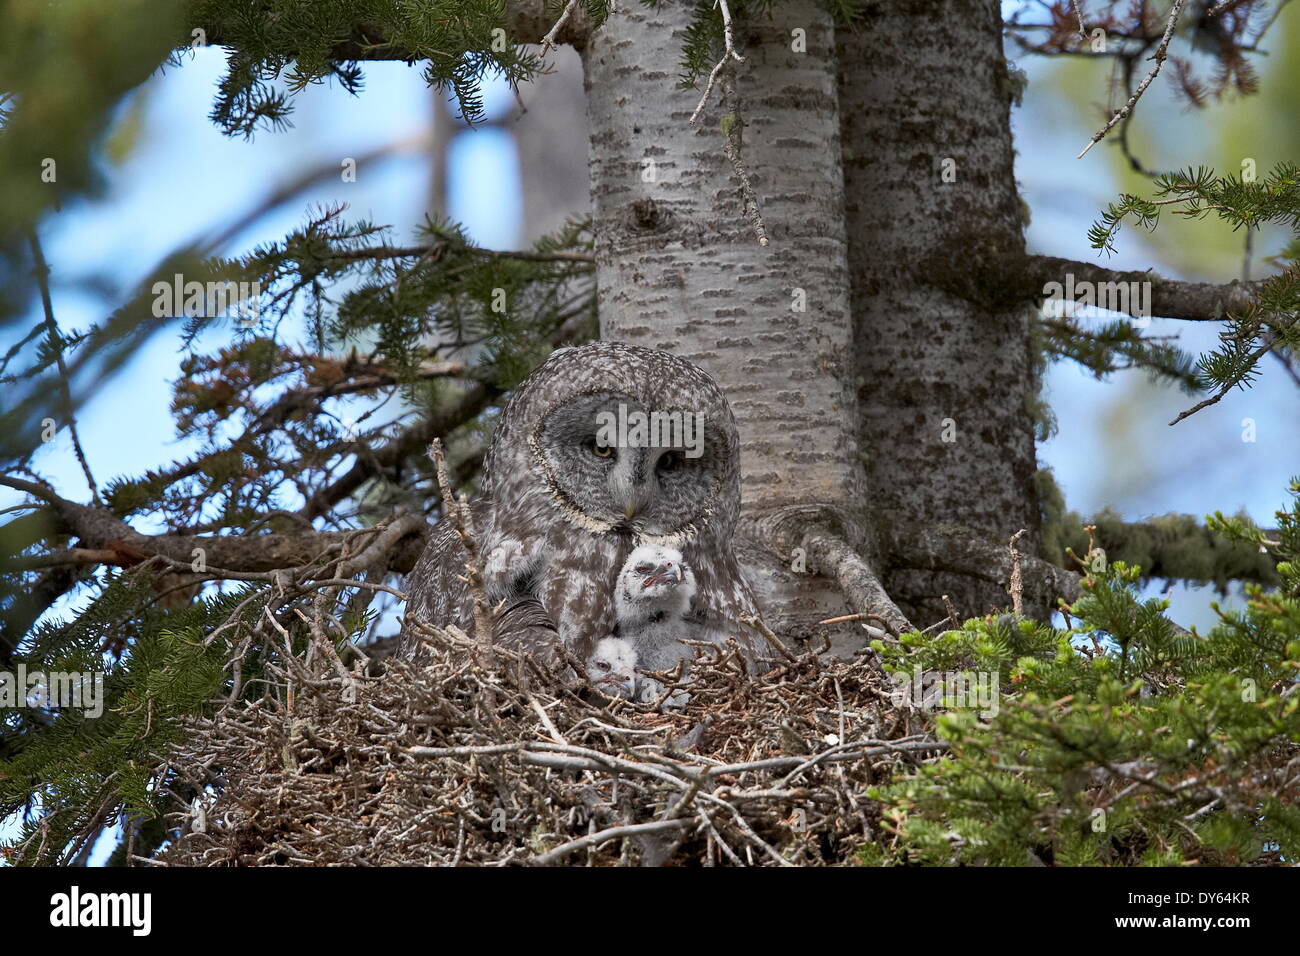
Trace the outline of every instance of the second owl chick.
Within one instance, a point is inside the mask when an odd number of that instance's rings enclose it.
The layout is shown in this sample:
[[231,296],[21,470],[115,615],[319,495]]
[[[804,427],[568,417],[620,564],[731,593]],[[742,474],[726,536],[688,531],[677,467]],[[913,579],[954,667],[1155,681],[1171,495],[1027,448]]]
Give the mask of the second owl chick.
[[637,654],[627,640],[609,637],[599,641],[588,659],[586,667],[588,677],[598,690],[611,697],[626,698],[635,698],[640,679],[636,673]]

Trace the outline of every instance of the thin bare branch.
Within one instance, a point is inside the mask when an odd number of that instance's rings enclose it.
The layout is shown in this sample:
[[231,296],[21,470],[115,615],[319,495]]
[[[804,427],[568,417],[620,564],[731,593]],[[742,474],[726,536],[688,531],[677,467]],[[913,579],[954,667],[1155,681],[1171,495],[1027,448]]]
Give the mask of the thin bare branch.
[[476,635],[480,640],[490,640],[493,632],[490,626],[491,608],[486,595],[483,573],[483,558],[474,533],[471,510],[467,498],[462,494],[455,500],[448,474],[441,440],[435,437],[430,444],[430,455],[434,462],[444,506],[444,512],[465,549],[468,559],[465,565],[466,577],[473,598]]
[[558,20],[543,38],[541,45],[541,55],[545,55],[556,43],[558,35],[577,7],[579,0],[569,0]]
[[1167,56],[1167,49],[1186,0],[1174,0],[1162,38],[1152,57],[1156,64],[1138,85],[1127,102],[1092,138],[1079,153],[1077,158],[1081,158],[1118,123],[1130,114],[1138,101],[1159,73]]
[[63,341],[54,315],[49,280],[50,273],[36,230],[28,229],[28,240],[32,252],[50,346],[54,350],[59,374],[62,410],[72,441],[74,452],[89,486],[94,504],[101,505],[97,486],[90,469],[77,429],[69,382],[69,373],[64,357]]
[[716,5],[721,8],[724,30],[724,52],[711,72],[702,95],[696,108],[689,119],[689,124],[695,126],[700,115],[709,99],[719,75],[732,62],[744,62],[744,57],[735,50],[731,13],[726,0],[717,0]]

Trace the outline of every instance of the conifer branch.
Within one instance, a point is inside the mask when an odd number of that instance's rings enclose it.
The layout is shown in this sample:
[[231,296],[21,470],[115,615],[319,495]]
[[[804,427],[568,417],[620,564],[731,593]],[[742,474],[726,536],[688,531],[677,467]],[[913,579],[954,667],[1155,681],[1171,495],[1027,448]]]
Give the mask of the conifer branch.
[[[206,567],[232,572],[232,579],[261,579],[264,572],[292,570],[309,566],[333,547],[356,536],[357,531],[307,531],[295,534],[221,535],[167,534],[142,534],[104,509],[67,500],[40,484],[0,474],[0,484],[30,494],[47,503],[62,534],[79,537],[81,544],[77,549],[46,556],[89,558],[88,552],[100,552],[102,563],[131,568],[156,556],[170,564],[189,569],[196,549],[203,552]],[[427,528],[408,528],[389,554],[389,569],[406,572],[413,566]],[[47,566],[84,561],[50,561]]]
[[314,493],[298,514],[304,519],[311,520],[323,515],[362,486],[368,480],[387,470],[398,467],[420,453],[434,438],[443,437],[476,417],[500,393],[499,389],[484,382],[470,388],[450,407],[405,429],[370,455],[359,455],[349,470],[327,486]]
[[[569,2],[574,11],[559,23],[552,23],[547,10],[547,0],[509,0],[504,6],[504,26],[513,44],[541,44],[549,38],[551,46],[567,44],[580,48],[585,45],[591,25],[583,5]],[[364,28],[364,39],[350,39],[337,42],[330,48],[330,59],[340,62],[397,60],[411,62],[420,59],[414,51],[393,44],[384,29],[372,24]],[[196,23],[190,25],[205,28],[207,45],[233,47],[235,34],[225,23]],[[355,37],[362,34],[362,27],[358,24],[351,31]]]
[[593,253],[565,251],[497,250],[446,241],[420,246],[397,247],[379,246],[357,249],[333,250],[322,257],[342,260],[419,258],[438,254],[448,250],[480,256],[491,259],[510,259],[533,262],[554,262],[595,263],[595,258]]
[[[1222,589],[1234,580],[1277,586],[1279,555],[1252,542],[1233,540],[1189,515],[1169,514],[1131,522],[1105,511],[1085,522],[1074,512],[1045,525],[1042,557],[1019,551],[1022,586],[1026,594],[1044,593],[1073,602],[1079,595],[1080,561],[1096,548],[1108,565],[1118,561],[1140,569],[1143,578],[1184,581],[1193,584],[1212,584]],[[962,528],[940,525],[893,529],[884,553],[890,566],[956,572],[1005,585],[1014,575],[1015,568],[1006,544],[982,538]],[[1277,528],[1260,531],[1263,541],[1274,541],[1280,536]]]
[[1273,333],[1266,333],[1262,338],[1262,344],[1247,355],[1240,369],[1228,377],[1220,386],[1216,392],[1209,397],[1184,410],[1168,423],[1171,426],[1175,425],[1201,410],[1218,403],[1235,387],[1242,385],[1253,372],[1256,364],[1262,357],[1277,346],[1280,337]]

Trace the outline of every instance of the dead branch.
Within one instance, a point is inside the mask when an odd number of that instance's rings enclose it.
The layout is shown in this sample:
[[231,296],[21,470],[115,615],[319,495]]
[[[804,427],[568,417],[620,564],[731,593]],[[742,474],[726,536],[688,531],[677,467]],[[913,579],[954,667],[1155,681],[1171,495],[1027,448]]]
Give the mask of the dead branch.
[[1008,583],[1008,592],[1012,599],[1013,611],[1019,617],[1023,612],[1023,588],[1021,556],[1015,545],[1028,531],[1022,528],[1011,537],[1008,550],[1011,564],[1011,571]]
[[543,56],[555,45],[559,34],[578,6],[578,0],[568,0],[559,18],[554,25],[543,38],[541,44],[541,52]]
[[28,229],[29,246],[32,252],[36,276],[42,303],[48,342],[55,355],[59,379],[59,391],[63,414],[71,439],[75,455],[86,479],[94,504],[101,504],[96,482],[91,471],[78,433],[69,383],[69,372],[64,357],[64,347],[53,310],[49,281],[50,271],[35,229]]
[[737,52],[735,48],[731,14],[727,0],[717,0],[715,5],[720,8],[723,20],[724,34],[724,52],[709,75],[706,85],[696,108],[688,121],[691,126],[695,126],[700,115],[708,101],[719,75],[732,62],[744,62],[744,57]]
[[[66,563],[80,563],[95,551],[108,563],[129,568],[152,557],[162,558],[171,566],[189,569],[197,551],[202,554],[205,567],[216,576],[227,572],[232,579],[269,580],[267,574],[310,567],[324,553],[366,531],[307,531],[291,534],[219,535],[168,534],[148,535],[139,532],[104,509],[66,500],[46,486],[9,475],[0,475],[0,484],[25,493],[43,502],[57,532],[80,539],[80,548],[42,558],[18,559],[34,568]],[[401,521],[400,532],[387,538],[387,566],[394,571],[407,571],[413,566],[428,530],[422,522]]]

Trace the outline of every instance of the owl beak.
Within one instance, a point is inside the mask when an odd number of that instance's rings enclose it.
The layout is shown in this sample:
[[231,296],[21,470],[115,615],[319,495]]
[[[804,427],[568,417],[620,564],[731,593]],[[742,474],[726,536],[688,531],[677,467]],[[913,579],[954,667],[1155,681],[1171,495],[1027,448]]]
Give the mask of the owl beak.
[[624,512],[627,519],[631,520],[635,516],[636,510],[636,504],[630,500],[625,506]]

